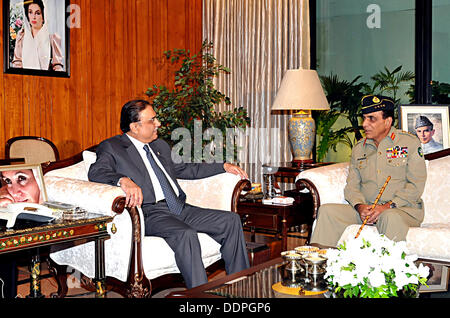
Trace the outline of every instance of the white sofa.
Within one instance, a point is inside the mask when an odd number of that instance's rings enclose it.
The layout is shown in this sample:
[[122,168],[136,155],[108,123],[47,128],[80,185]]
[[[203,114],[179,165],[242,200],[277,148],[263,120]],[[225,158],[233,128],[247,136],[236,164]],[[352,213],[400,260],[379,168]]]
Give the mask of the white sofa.
[[[110,239],[105,242],[105,267],[108,287],[117,291],[126,297],[149,297],[152,293],[152,285],[149,281],[168,274],[179,273],[175,260],[174,253],[162,238],[144,236],[142,209],[127,209],[128,213],[120,211],[117,207],[117,198],[123,198],[121,209],[124,209],[124,194],[120,187],[90,182],[87,177],[88,168],[96,159],[95,152],[85,151],[69,159],[54,163],[44,168],[44,179],[49,200],[73,204],[94,212],[114,216],[113,222],[108,225],[108,230],[111,235]],[[224,210],[235,211],[239,194],[244,189],[250,188],[250,183],[233,174],[223,173],[212,177],[196,180],[177,180],[187,196],[187,202],[194,205]],[[57,264],[71,266],[89,278],[93,278],[95,274],[94,261],[94,243],[92,242],[50,254],[52,261]],[[202,250],[203,263],[207,267],[221,259],[220,245],[207,235],[200,232],[199,237]],[[116,200],[116,213],[112,209],[112,204]],[[115,234],[111,232],[112,223],[116,228]],[[68,289],[64,286],[60,287],[63,293]],[[59,283],[64,283],[64,278],[59,278]],[[159,286],[165,288],[170,286]],[[155,287],[153,282],[153,292]]]
[[[409,252],[417,255],[424,260],[431,260],[450,264],[450,148],[442,151],[425,156],[427,168],[427,180],[422,198],[424,202],[425,215],[420,227],[412,227],[408,230],[406,241]],[[312,193],[314,201],[314,218],[316,217],[319,206],[326,203],[347,203],[344,198],[344,189],[348,172],[349,163],[340,163],[303,171],[296,178],[296,184],[299,189],[306,188]],[[355,236],[361,225],[355,224],[346,228],[338,243]],[[375,226],[365,226],[363,231],[377,231]]]

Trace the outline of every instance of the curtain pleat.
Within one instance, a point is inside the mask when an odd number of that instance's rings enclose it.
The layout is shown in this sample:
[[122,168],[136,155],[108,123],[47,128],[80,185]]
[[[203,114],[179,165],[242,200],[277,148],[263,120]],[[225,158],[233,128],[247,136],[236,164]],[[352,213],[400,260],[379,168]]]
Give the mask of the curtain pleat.
[[215,79],[215,87],[231,98],[232,105],[221,104],[217,107],[220,112],[241,106],[246,109],[251,120],[251,126],[238,141],[241,148],[239,159],[241,165],[248,173],[252,182],[262,182],[262,165],[292,161],[292,155],[287,132],[290,114],[271,114],[271,107],[286,69],[310,68],[309,11],[308,0],[203,0],[203,36],[205,40],[212,41],[214,45],[213,53],[219,63],[231,69],[231,75],[222,75]]

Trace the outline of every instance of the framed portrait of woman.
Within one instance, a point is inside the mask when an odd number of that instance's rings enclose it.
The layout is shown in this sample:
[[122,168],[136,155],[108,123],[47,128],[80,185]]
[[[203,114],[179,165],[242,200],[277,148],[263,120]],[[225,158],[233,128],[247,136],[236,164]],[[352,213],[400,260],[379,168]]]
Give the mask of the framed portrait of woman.
[[34,203],[41,204],[47,201],[47,195],[42,172],[41,165],[19,164],[18,165],[0,166],[0,180],[1,184],[0,191],[0,207],[2,208],[6,207],[11,203]]
[[70,31],[66,22],[69,16],[68,8],[71,0],[3,0],[4,42],[4,70],[6,73],[62,77],[70,77],[70,72],[69,45]]
[[432,153],[444,149],[449,148],[449,141],[450,137],[449,126],[449,111],[450,105],[400,105],[399,117],[401,129],[417,136],[422,144],[422,149],[424,154]]

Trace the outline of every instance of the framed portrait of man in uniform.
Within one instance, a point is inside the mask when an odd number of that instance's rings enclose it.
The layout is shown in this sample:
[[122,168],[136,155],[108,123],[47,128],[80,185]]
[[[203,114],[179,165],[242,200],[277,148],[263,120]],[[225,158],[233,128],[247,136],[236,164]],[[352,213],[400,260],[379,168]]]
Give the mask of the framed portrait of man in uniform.
[[6,73],[61,77],[69,77],[70,66],[69,55],[70,50],[69,41],[70,34],[69,27],[66,22],[69,16],[67,9],[70,4],[70,0],[3,0],[4,60],[4,72]]
[[400,105],[399,117],[400,119],[400,127],[401,129],[417,136],[422,144],[422,149],[424,154],[432,153],[444,149],[449,148],[449,111],[450,105]]

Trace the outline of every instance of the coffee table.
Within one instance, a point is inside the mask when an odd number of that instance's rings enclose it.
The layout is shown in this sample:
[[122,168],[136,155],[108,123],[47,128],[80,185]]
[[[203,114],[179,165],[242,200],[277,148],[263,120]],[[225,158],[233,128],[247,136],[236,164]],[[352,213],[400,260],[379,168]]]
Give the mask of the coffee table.
[[191,289],[183,291],[172,292],[166,297],[171,298],[260,298],[323,298],[324,294],[306,295],[291,295],[287,293],[283,293],[276,291],[271,287],[281,282],[281,277],[277,268],[284,263],[283,259],[280,257],[261,264],[257,265],[246,270],[223,277]]

